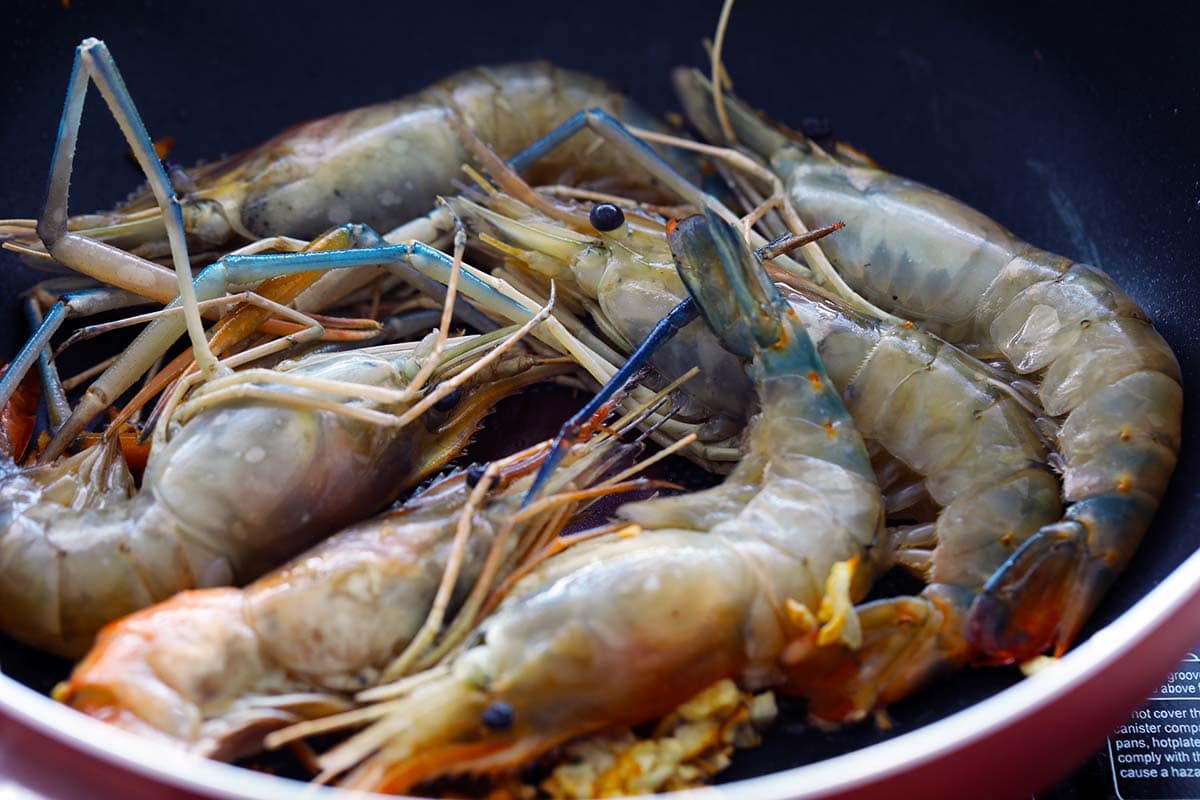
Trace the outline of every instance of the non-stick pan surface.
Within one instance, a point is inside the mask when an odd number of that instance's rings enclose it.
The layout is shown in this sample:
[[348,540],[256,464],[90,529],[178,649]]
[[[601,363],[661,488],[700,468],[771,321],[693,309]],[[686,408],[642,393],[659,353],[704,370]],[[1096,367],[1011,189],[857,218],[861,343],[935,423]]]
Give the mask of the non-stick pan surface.
[[[860,146],[889,168],[957,195],[1043,247],[1092,263],[1110,273],[1147,310],[1180,359],[1185,379],[1185,415],[1194,416],[1200,372],[1197,271],[1200,237],[1200,31],[1195,12],[1141,6],[1105,11],[1078,4],[1029,3],[981,9],[932,6],[905,9],[891,3],[791,4],[744,1],[734,11],[725,58],[740,95],[796,127],[807,116],[827,117],[838,136]],[[411,92],[455,70],[477,64],[543,58],[610,78],[653,112],[674,108],[667,71],[676,64],[704,64],[700,38],[711,35],[719,4],[506,2],[502,3],[150,4],[77,1],[16,4],[5,11],[0,76],[0,218],[38,213],[74,45],[89,34],[108,41],[153,137],[175,136],[173,159],[185,165],[252,146],[293,122]],[[807,729],[792,708],[759,750],[740,754],[722,780],[743,781],[899,737],[891,750],[866,750],[902,774],[908,758],[938,765],[944,777],[964,780],[989,756],[965,750],[931,762],[929,751],[1037,706],[1037,719],[987,747],[1012,748],[1013,776],[960,790],[1006,793],[1041,788],[1067,772],[1161,677],[1190,641],[1200,640],[1200,608],[1179,605],[1200,582],[1200,564],[1194,560],[1137,619],[1123,618],[1119,640],[1094,636],[1088,658],[1111,664],[1092,678],[1119,674],[1117,689],[1098,684],[1112,707],[1098,710],[1087,741],[1056,741],[1054,731],[1078,736],[1080,707],[1054,708],[1025,681],[983,716],[950,718],[934,728],[920,729],[1017,683],[1016,670],[970,670],[893,707],[887,733],[867,724],[829,735]],[[102,786],[159,796],[163,784],[107,765],[81,741],[128,752],[87,726],[52,740],[70,717],[35,696],[0,682],[0,767],[64,796]],[[1185,424],[1182,456],[1168,495],[1137,557],[1099,610],[1089,633],[1111,622],[1164,580],[1200,545],[1195,424]],[[94,93],[88,101],[71,195],[75,212],[109,207],[141,181],[115,126]],[[0,354],[10,356],[24,334],[16,294],[37,277],[8,253],[0,254]],[[63,665],[0,638],[0,668],[43,692],[62,675]],[[769,781],[727,784],[754,796],[793,796],[836,783],[827,772],[788,772]],[[187,772],[192,791],[218,791],[223,779],[151,750],[156,769]],[[1173,618],[1122,662],[1139,629]],[[838,762],[840,770],[879,770],[876,762]],[[1038,730],[1046,743],[1033,763],[1026,760]],[[1078,687],[1088,666],[1079,662],[1072,686]]]

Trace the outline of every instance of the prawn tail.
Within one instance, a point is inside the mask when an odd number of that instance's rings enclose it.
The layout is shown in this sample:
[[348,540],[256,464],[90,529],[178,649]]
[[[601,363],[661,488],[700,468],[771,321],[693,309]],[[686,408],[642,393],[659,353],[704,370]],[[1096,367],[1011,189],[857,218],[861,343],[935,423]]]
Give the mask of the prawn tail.
[[960,588],[944,584],[932,584],[920,596],[900,596],[863,604],[856,608],[863,638],[857,647],[844,644],[820,646],[814,631],[802,631],[785,649],[781,660],[787,677],[786,691],[808,699],[808,717],[815,726],[833,728],[864,719],[868,714],[909,695],[929,682],[968,663],[973,650],[960,633],[972,594]]
[[1069,648],[1098,603],[1132,555],[1148,526],[1158,502],[1151,496],[1138,492],[1110,492],[1072,504],[1061,521],[1042,527],[996,571],[973,602],[967,621],[968,638],[983,654],[983,663],[1004,664],[1025,661],[1051,649],[1059,657]]

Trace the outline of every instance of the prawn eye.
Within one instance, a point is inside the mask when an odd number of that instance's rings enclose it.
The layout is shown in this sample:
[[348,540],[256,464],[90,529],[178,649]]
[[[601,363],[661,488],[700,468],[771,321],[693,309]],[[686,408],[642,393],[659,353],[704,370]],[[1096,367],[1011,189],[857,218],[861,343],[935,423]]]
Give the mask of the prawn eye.
[[482,712],[481,720],[485,727],[491,730],[498,731],[509,730],[515,722],[515,711],[511,705],[502,701],[495,701]]
[[454,408],[460,401],[462,396],[460,390],[455,389],[439,399],[434,403],[433,408],[436,412],[444,413],[448,412]]
[[473,488],[480,482],[487,470],[487,465],[482,465],[477,463],[473,463],[467,467],[465,482],[468,487]]
[[625,222],[625,215],[619,207],[611,203],[600,203],[593,207],[589,215],[590,223],[597,231],[606,232],[614,230],[622,226]]

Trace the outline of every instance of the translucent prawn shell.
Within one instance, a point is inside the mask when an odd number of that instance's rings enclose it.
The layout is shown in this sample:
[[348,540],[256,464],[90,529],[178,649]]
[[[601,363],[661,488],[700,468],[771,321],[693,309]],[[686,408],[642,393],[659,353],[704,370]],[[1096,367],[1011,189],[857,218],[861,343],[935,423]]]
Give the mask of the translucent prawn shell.
[[1041,399],[1048,416],[1061,416],[1077,406],[1087,392],[1140,370],[1157,371],[1179,383],[1180,373],[1174,354],[1154,329],[1144,311],[1108,275],[1091,266],[1030,246],[988,216],[937,190],[862,162],[820,157],[788,143],[772,153],[771,167],[788,180],[790,197],[802,215],[822,214],[844,219],[852,235],[829,237],[822,245],[850,285],[881,306],[922,321],[941,337],[983,354],[1002,355],[1019,374],[1041,373]]
[[[771,156],[772,169],[787,178],[790,198],[803,218],[844,220],[848,235],[828,237],[821,245],[847,282],[872,302],[908,318],[928,319],[939,324],[938,332],[955,341],[955,330],[972,328],[976,304],[1000,268],[1010,260],[1012,235],[996,222],[974,210],[962,214],[954,226],[936,223],[961,204],[948,196],[868,165],[841,163],[807,154],[787,145]],[[919,218],[935,236],[913,236],[913,217]],[[871,265],[888,265],[883,273]],[[952,269],[942,268],[943,263],[955,265]]]
[[[540,62],[469,68],[411,95],[296,124],[254,148],[188,171],[184,211],[188,233],[204,244],[220,245],[232,237],[255,239],[276,234],[312,238],[333,225],[359,221],[383,232],[427,212],[438,195],[453,193],[461,165],[471,159],[448,118],[454,114],[504,157],[511,157],[580,110],[599,107],[633,125],[658,129],[662,124],[600,79]],[[657,193],[647,182],[617,178],[622,167],[610,148],[598,147],[596,137],[587,132],[560,147],[533,168],[538,180],[588,186],[611,191],[635,191],[653,197]],[[115,223],[155,208],[152,197],[143,188],[111,215]]]

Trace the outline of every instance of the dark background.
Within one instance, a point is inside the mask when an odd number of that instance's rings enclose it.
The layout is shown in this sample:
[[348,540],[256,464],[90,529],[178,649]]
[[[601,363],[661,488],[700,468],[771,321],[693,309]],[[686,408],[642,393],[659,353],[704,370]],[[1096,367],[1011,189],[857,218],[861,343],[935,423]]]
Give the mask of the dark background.
[[[948,191],[996,218],[1030,241],[1108,270],[1148,310],[1184,365],[1188,409],[1195,405],[1198,372],[1197,255],[1200,251],[1200,34],[1196,11],[1135,3],[1108,10],[1054,2],[897,8],[893,3],[770,3],[741,0],[732,19],[724,57],[740,95],[796,127],[809,114],[829,117],[837,135],[861,147],[891,169]],[[477,64],[543,58],[610,78],[653,112],[674,108],[667,71],[677,64],[704,65],[700,38],[713,34],[720,2],[466,3],[164,3],[77,1],[0,3],[0,217],[35,217],[40,205],[74,45],[90,34],[108,42],[153,138],[177,137],[171,158],[185,165],[252,146],[294,122],[411,92],[457,69]],[[1097,616],[1109,621],[1200,544],[1195,425],[1188,425],[1181,464],[1155,527],[1124,579]],[[89,95],[70,206],[76,213],[110,206],[142,180],[98,95]],[[786,719],[763,749],[736,761],[730,779],[812,760],[879,738],[869,725],[825,737]],[[1013,672],[978,670],[893,708],[895,736],[1011,683]],[[13,256],[0,252],[0,355],[10,356],[23,334],[14,292],[33,278]],[[1053,793],[1055,798],[1103,796],[1104,769],[1085,769]]]

